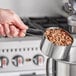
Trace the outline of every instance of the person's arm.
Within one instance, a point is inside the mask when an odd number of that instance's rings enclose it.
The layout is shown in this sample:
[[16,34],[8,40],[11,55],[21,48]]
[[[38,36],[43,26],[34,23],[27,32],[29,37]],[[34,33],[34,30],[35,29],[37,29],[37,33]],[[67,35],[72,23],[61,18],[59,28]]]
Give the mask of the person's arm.
[[24,37],[27,29],[28,29],[27,25],[24,24],[19,17],[15,12],[9,9],[0,9],[0,36],[4,36],[13,37]]

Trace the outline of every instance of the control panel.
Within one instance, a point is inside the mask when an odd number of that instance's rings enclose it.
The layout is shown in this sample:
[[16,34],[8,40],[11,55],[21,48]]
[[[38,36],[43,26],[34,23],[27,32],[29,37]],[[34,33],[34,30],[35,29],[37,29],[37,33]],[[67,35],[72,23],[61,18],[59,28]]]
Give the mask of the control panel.
[[46,73],[45,70],[46,72],[46,63],[47,57],[42,54],[44,53],[41,53],[40,48],[41,37],[28,37],[24,38],[1,38],[0,41],[0,71],[1,73],[4,72],[2,73],[7,72],[17,72],[21,71],[19,72],[24,71],[28,71],[26,72],[31,71],[35,71],[33,72],[37,71],[35,72],[39,71],[37,72],[41,71],[45,71],[43,72]]

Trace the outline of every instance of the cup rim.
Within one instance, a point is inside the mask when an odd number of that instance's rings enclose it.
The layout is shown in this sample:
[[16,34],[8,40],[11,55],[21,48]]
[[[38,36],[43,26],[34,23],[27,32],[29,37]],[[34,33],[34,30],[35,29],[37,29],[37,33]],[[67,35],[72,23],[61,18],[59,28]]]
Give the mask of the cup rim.
[[62,28],[58,27],[49,27],[48,29],[47,27],[43,35],[48,41],[55,45],[56,46],[60,46],[60,45],[58,45],[54,44],[51,40],[50,42],[49,39],[48,39],[46,35],[45,37],[45,34],[46,30],[51,29],[61,29],[67,33],[71,38],[72,39],[72,43],[69,45],[65,45],[65,46],[61,45],[62,46],[63,46],[63,47],[72,45],[74,41],[73,36],[67,31]]

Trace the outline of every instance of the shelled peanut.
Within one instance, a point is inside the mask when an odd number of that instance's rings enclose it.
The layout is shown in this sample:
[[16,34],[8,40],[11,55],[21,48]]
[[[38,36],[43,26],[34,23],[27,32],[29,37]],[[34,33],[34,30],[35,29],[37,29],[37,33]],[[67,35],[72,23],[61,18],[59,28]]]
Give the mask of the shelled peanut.
[[69,33],[66,31],[65,31],[61,28],[57,29],[47,29],[44,34],[47,38],[48,40],[52,42],[56,45],[63,46],[67,46],[71,44],[72,44],[73,40]]

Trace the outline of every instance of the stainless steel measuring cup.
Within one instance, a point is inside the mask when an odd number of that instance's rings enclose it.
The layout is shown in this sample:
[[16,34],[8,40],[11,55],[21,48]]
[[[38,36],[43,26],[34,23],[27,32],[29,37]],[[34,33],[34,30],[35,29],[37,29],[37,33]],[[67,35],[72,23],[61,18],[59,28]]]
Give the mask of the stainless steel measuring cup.
[[[62,59],[66,58],[66,57],[70,50],[72,44],[71,44],[67,46],[60,46],[56,45],[52,42],[48,40],[48,39],[44,34],[41,42],[40,47],[40,48],[43,53],[50,58],[57,59]],[[49,27],[51,28],[47,28],[50,29],[61,29],[58,27]],[[72,36],[66,31],[64,32],[67,32],[69,34],[72,39],[73,40]],[[47,30],[47,29],[46,28],[46,30]]]

